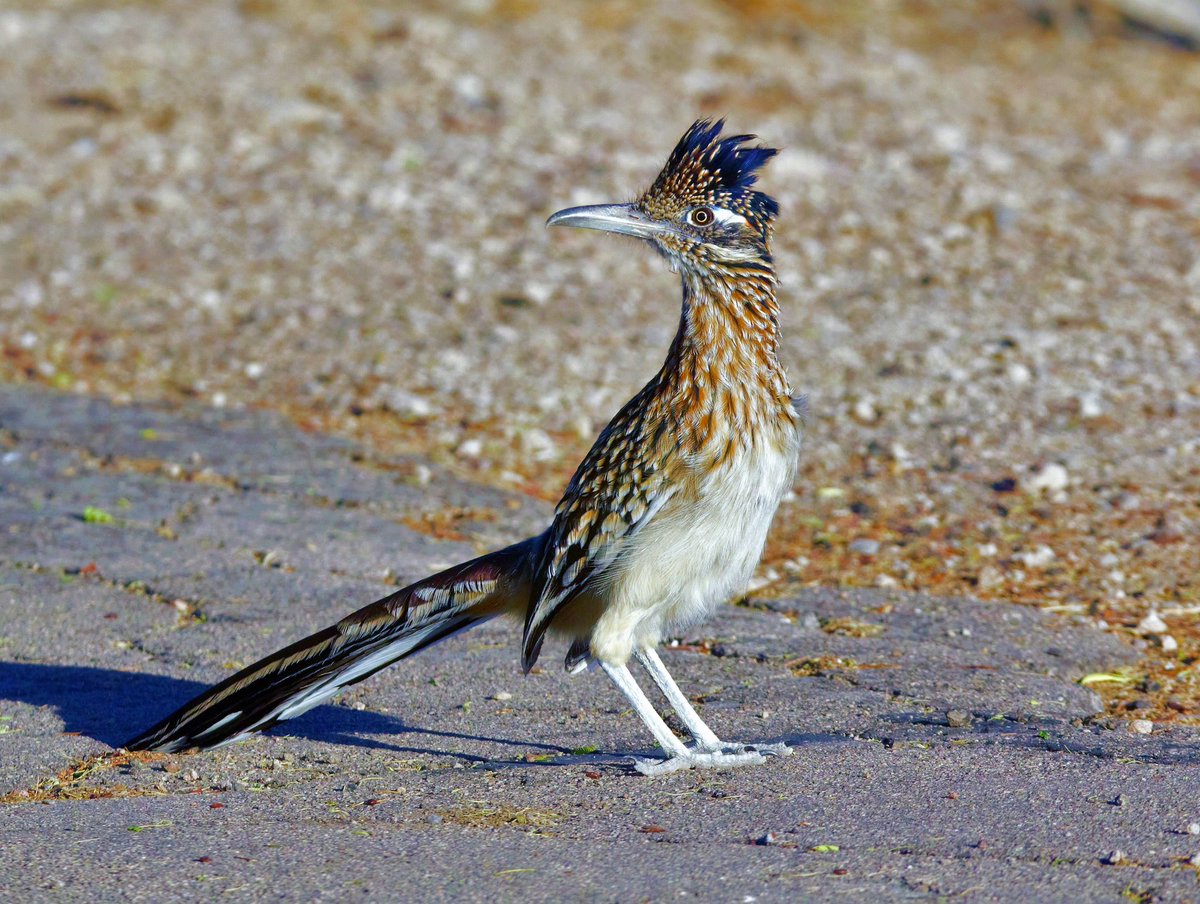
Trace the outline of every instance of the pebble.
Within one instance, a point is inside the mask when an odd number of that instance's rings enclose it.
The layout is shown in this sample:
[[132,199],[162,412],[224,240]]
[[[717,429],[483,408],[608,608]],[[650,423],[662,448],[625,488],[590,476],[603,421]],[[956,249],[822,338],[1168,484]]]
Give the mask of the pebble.
[[1148,734],[1152,733],[1154,726],[1153,722],[1143,719],[1137,719],[1130,722],[1130,731],[1139,734]]
[[1124,853],[1119,850],[1114,850],[1105,857],[1104,857],[1102,862],[1108,865],[1116,865],[1124,861],[1125,857]]
[[969,727],[972,723],[971,715],[967,712],[959,710],[952,710],[947,713],[947,722],[950,728],[964,728]]
[[860,538],[851,542],[849,545],[850,550],[857,553],[870,556],[877,554],[880,548],[880,542],[876,540],[867,538]]
[[1200,852],[1192,856],[1188,861],[1191,866],[1196,867],[1200,867]]
[[1079,413],[1082,418],[1088,419],[1100,417],[1103,413],[1103,408],[1098,398],[1092,394],[1084,394],[1079,397]]
[[1049,492],[1061,491],[1067,487],[1069,480],[1069,476],[1066,468],[1059,463],[1049,463],[1042,468],[1032,479],[1029,484],[1030,488],[1034,490],[1041,490]]
[[1200,835],[1200,822],[1192,822],[1188,824],[1187,829],[1188,834],[1193,835]]
[[1177,652],[1178,648],[1178,643],[1172,635],[1167,634],[1162,636],[1161,641],[1162,650],[1167,653]]
[[483,448],[483,444],[481,440],[477,438],[466,439],[458,448],[457,452],[459,456],[472,459],[477,458],[482,454]]
[[1029,383],[1032,379],[1033,375],[1029,368],[1018,362],[1010,365],[1007,370],[1007,375],[1010,381],[1016,385],[1024,385]]
[[1056,557],[1054,550],[1045,545],[1039,545],[1036,549],[1023,553],[1020,557],[1027,567],[1037,568],[1044,567],[1050,564]]
[[1145,634],[1164,634],[1167,630],[1167,626],[1157,612],[1152,610],[1149,614],[1142,619],[1137,626],[1137,632]]
[[868,424],[872,423],[878,418],[878,414],[874,406],[870,400],[866,398],[862,398],[857,401],[853,408],[853,416],[861,423]]
[[511,700],[513,695],[511,693],[502,691],[495,694],[493,698],[494,700],[503,702]]

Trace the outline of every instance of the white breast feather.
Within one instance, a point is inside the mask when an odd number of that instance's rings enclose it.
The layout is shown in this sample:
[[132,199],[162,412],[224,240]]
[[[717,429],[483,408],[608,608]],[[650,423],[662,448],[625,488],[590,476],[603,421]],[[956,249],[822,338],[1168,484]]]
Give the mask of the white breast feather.
[[618,663],[626,661],[634,646],[658,644],[665,632],[700,621],[718,605],[746,588],[761,555],[768,530],[782,496],[792,484],[799,440],[778,447],[766,445],[743,451],[705,479],[699,499],[677,506],[667,505],[613,565],[607,589],[612,596],[592,636],[592,651],[603,660]]

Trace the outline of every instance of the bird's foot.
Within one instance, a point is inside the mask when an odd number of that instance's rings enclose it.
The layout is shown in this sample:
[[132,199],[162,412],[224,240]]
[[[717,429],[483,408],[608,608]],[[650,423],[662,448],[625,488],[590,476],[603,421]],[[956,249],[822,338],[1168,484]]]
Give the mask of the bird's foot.
[[731,769],[743,766],[763,764],[768,756],[788,756],[793,752],[785,743],[749,745],[733,743],[721,743],[719,747],[711,748],[691,747],[686,752],[663,760],[635,759],[634,765],[639,773],[650,776],[662,775],[685,769],[700,768]]

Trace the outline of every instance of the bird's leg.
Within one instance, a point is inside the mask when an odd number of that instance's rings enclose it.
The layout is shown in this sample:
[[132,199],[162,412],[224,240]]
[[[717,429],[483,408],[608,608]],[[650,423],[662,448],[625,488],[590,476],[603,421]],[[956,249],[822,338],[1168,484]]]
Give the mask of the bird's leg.
[[722,742],[702,719],[678,686],[653,648],[640,648],[633,654],[657,685],[701,750],[713,750],[721,748]]
[[743,765],[752,765],[764,762],[764,756],[755,750],[728,752],[721,750],[694,750],[689,748],[671,731],[640,688],[626,666],[615,666],[601,661],[601,666],[629,701],[638,715],[651,731],[668,756],[665,760],[635,759],[634,764],[638,771],[646,775],[659,775],[683,769],[698,767],[710,767],[727,768]]
[[[615,666],[601,661],[602,668],[631,704],[637,714],[652,733],[664,751],[673,757],[687,754],[688,750],[681,740],[673,733],[645,695],[628,669],[625,665]],[[636,762],[640,772],[643,762],[652,763],[652,761],[640,761]]]
[[639,648],[634,655],[650,675],[696,742],[696,752],[707,752],[716,751],[737,752],[750,751],[765,755],[790,755],[791,749],[784,744],[745,745],[722,742],[703,720],[675,682],[654,648]]

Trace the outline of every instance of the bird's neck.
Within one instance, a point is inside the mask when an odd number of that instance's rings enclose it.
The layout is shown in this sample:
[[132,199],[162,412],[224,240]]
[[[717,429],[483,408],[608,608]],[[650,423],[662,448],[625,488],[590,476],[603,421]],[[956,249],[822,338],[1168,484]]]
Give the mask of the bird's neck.
[[732,430],[755,431],[782,417],[791,417],[790,387],[777,355],[780,341],[775,272],[768,261],[731,269],[711,269],[683,272],[683,301],[680,325],[660,376],[660,390],[671,399],[683,427],[694,427],[694,438],[702,443],[708,435]]

